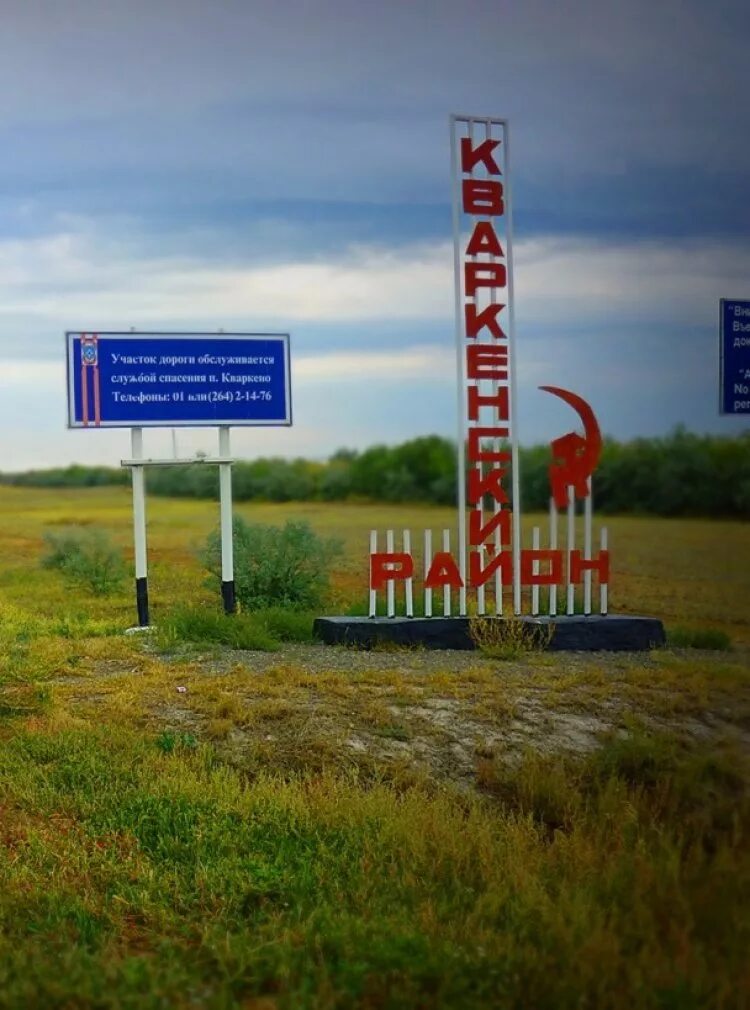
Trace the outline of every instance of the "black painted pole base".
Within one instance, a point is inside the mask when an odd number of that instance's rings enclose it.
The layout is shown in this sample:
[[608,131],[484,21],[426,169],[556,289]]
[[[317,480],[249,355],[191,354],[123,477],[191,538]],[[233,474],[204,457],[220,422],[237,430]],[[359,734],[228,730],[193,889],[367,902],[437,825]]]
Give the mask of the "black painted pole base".
[[230,615],[236,613],[236,605],[235,584],[234,579],[230,581],[222,581],[221,590],[225,614]]
[[149,627],[149,611],[148,588],[147,576],[135,579],[136,591],[136,598],[138,618],[139,627]]

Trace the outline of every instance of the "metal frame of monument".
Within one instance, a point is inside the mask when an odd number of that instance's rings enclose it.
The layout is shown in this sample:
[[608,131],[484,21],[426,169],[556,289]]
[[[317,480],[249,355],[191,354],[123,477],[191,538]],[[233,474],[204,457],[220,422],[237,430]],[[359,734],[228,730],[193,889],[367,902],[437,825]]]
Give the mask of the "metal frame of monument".
[[[288,426],[292,424],[292,408],[290,362],[290,339],[288,333],[178,332],[130,331],[69,331],[65,334],[68,402],[68,427],[81,429],[130,428],[132,459],[121,459],[121,466],[130,468],[132,477],[135,582],[138,629],[148,628],[150,621],[146,521],[145,471],[146,467],[168,467],[190,465],[217,465],[219,469],[220,534],[221,540],[221,592],[224,611],[228,616],[236,612],[234,567],[232,505],[232,459],[230,444],[230,427]],[[224,423],[215,417],[181,419],[177,415],[164,419],[152,418],[135,424],[123,419],[106,420],[106,406],[101,388],[99,353],[100,342],[110,337],[122,341],[144,342],[149,340],[182,341],[183,349],[190,346],[189,341],[216,342],[277,342],[282,348],[283,418],[264,419],[250,416],[246,410]],[[218,456],[150,458],[143,455],[143,427],[218,427]],[[184,391],[178,383],[169,383],[168,393],[174,402],[184,402]],[[122,388],[137,390],[136,397],[143,394],[145,378],[141,374],[135,382]],[[243,393],[245,405],[256,402],[251,393]],[[207,403],[206,394],[201,391],[195,398]],[[222,403],[233,402],[221,398]]]
[[[609,555],[606,527],[600,530],[597,556],[593,554],[593,476],[603,443],[592,408],[577,393],[553,386],[540,386],[573,407],[583,425],[583,435],[573,430],[551,442],[549,519],[545,547],[540,526],[533,527],[531,547],[522,545],[513,275],[513,236],[508,121],[497,117],[450,116],[453,226],[456,364],[458,418],[456,555],[451,554],[451,530],[442,530],[436,550],[431,529],[419,536],[421,557],[412,552],[412,530],[403,530],[398,544],[394,530],[370,531],[368,617],[317,619],[316,632],[330,644],[345,642],[368,646],[382,640],[452,648],[473,648],[468,625],[473,616],[502,621],[507,615],[536,627],[551,626],[551,649],[645,649],[665,642],[663,626],[655,618],[608,615]],[[415,616],[415,582],[418,570],[423,582],[423,617]],[[582,502],[583,548],[576,547],[576,501]],[[559,512],[565,515],[565,551],[558,544]],[[598,614],[593,611],[593,574],[598,580]],[[558,588],[564,588],[564,604],[559,607]],[[579,587],[583,614],[576,614]]]

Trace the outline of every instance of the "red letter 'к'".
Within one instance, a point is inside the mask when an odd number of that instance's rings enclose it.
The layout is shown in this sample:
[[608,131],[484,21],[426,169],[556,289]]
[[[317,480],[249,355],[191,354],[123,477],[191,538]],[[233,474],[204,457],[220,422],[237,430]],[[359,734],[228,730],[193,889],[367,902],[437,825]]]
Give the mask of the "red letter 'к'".
[[500,140],[494,140],[488,139],[479,144],[476,148],[472,148],[472,142],[469,137],[461,138],[461,171],[467,174],[472,172],[475,166],[481,162],[486,168],[489,174],[500,175],[501,171],[494,158],[493,153],[494,149],[500,144]]
[[491,334],[496,340],[507,339],[506,335],[502,330],[497,320],[498,313],[505,307],[503,304],[495,303],[489,305],[479,313],[474,303],[466,303],[465,309],[466,334],[468,338],[476,338],[482,328],[486,326]]
[[[467,490],[467,497],[470,504],[475,505],[487,495],[494,499],[498,504],[505,504],[509,500],[502,484],[506,471],[500,467],[496,467],[483,475],[479,469],[473,468],[469,471]],[[503,462],[511,462],[511,452],[505,452]]]

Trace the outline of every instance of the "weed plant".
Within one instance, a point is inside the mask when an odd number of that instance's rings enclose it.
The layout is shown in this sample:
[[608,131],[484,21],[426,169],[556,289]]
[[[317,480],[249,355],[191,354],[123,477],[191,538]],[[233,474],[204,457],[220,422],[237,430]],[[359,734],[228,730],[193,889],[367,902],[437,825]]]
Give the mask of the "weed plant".
[[554,625],[550,623],[533,623],[510,617],[506,618],[474,617],[469,620],[469,634],[477,649],[489,658],[505,660],[515,660],[531,652],[544,650],[551,642],[554,632]]
[[[236,597],[247,611],[278,607],[312,610],[323,605],[330,591],[330,565],[342,549],[336,539],[320,537],[306,521],[287,521],[283,527],[248,523],[240,517],[234,517],[233,533]],[[221,581],[221,544],[220,531],[216,530],[210,534],[203,556],[205,565],[217,580]]]
[[104,530],[86,527],[69,527],[55,532],[48,532],[43,536],[48,549],[42,560],[42,566],[59,570],[70,579],[87,587],[97,594],[112,594],[121,588],[127,573],[125,563],[119,550]]

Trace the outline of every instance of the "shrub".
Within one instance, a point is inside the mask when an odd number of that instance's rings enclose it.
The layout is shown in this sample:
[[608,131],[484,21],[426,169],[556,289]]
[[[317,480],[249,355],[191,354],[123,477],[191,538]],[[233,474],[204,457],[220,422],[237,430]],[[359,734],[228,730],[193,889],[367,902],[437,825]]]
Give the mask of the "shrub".
[[731,650],[731,641],[728,635],[719,629],[705,628],[694,628],[676,627],[668,630],[667,635],[667,644],[673,647],[725,651]]
[[106,532],[97,529],[71,527],[57,532],[48,532],[44,538],[48,549],[42,560],[44,567],[57,569],[71,579],[89,587],[93,591],[102,594],[108,594],[120,588],[127,574],[126,566],[119,550]]
[[[233,533],[236,597],[243,607],[254,610],[277,607],[312,610],[321,606],[329,592],[329,564],[342,551],[338,541],[319,537],[305,521],[288,521],[282,528],[261,524],[249,524],[239,517],[234,518]],[[209,570],[217,579],[221,580],[221,549],[220,532],[216,529],[208,538],[203,560]]]

